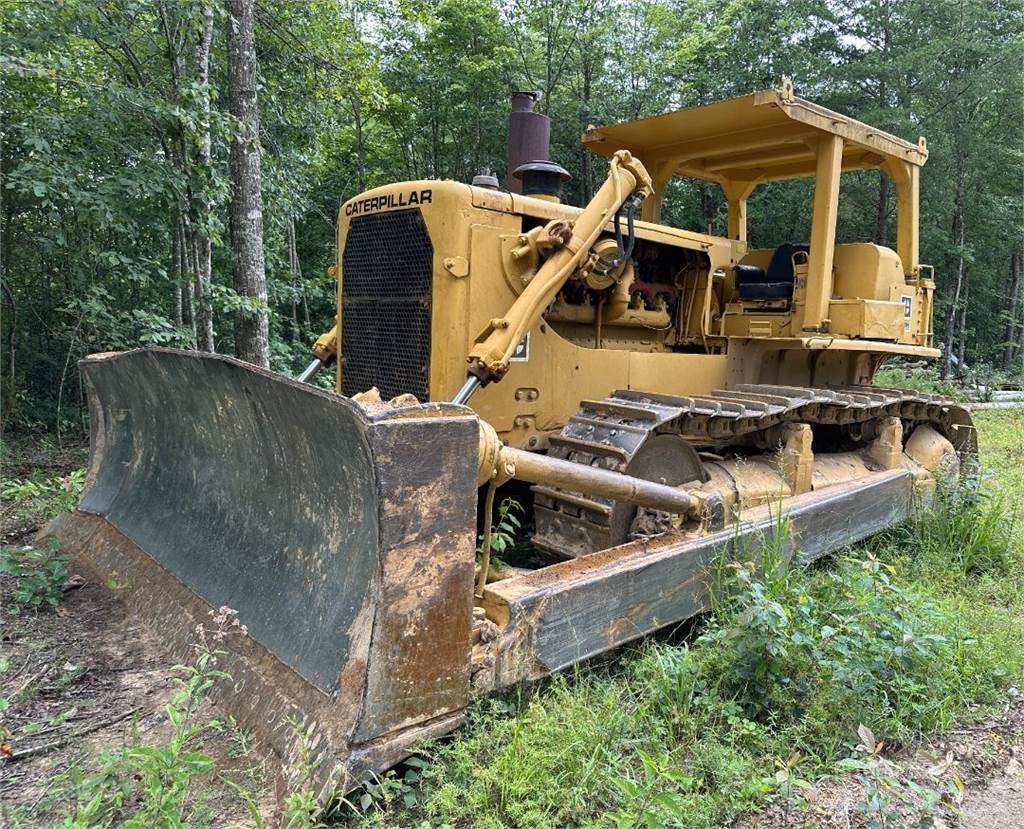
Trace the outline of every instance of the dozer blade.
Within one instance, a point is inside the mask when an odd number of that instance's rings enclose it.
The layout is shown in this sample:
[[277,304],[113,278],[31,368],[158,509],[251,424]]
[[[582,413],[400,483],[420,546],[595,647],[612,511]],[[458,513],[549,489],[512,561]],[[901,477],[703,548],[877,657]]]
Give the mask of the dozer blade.
[[84,568],[118,591],[177,656],[184,656],[213,609],[230,606],[248,633],[236,627],[218,647],[226,649],[219,665],[232,679],[215,699],[224,710],[271,742],[288,764],[298,746],[293,717],[305,722],[318,749],[323,784],[346,786],[368,769],[380,770],[402,758],[415,740],[455,728],[469,699],[478,428],[469,410],[446,404],[425,404],[369,415],[351,401],[227,357],[159,349],[91,356],[81,363],[92,419],[92,450],[87,488],[78,510],[45,528]]

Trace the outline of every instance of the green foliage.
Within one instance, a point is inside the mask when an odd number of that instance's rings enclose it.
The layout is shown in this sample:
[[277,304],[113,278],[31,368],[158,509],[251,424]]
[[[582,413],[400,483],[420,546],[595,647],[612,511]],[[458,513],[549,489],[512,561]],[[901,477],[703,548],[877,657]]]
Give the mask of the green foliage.
[[963,389],[961,385],[943,380],[940,376],[939,367],[934,363],[894,361],[885,364],[876,374],[874,380],[875,384],[882,387],[899,388],[958,399],[963,398]]
[[[100,755],[98,771],[87,773],[76,767],[69,772],[61,797],[67,803],[63,820],[57,825],[66,829],[93,829],[112,826],[127,827],[175,826],[188,825],[197,807],[194,788],[199,781],[212,778],[217,771],[214,758],[198,748],[199,741],[210,733],[221,731],[224,726],[218,719],[203,718],[201,708],[216,681],[229,678],[217,666],[219,657],[226,653],[217,646],[239,626],[231,609],[223,608],[213,614],[213,625],[208,629],[201,624],[197,629],[198,640],[193,644],[193,658],[187,663],[175,666],[177,690],[165,708],[170,731],[166,738],[154,744],[146,744],[138,730],[134,728],[128,745]],[[250,799],[244,799],[251,815],[254,805]],[[230,787],[241,795],[245,792],[236,785]]]
[[12,501],[12,517],[14,521],[24,522],[31,527],[37,525],[62,512],[70,512],[76,508],[84,487],[86,474],[85,469],[77,469],[65,476],[51,476],[47,477],[37,474],[25,479],[9,478],[0,479],[0,497]]
[[310,727],[298,719],[293,718],[288,722],[298,746],[298,756],[289,771],[292,776],[291,784],[285,799],[283,811],[283,820],[286,829],[318,829],[325,825],[321,819],[324,810],[317,796],[315,785],[315,775],[319,764]]
[[719,692],[737,701],[754,720],[766,720],[793,735],[797,748],[824,760],[845,749],[834,741],[834,733],[851,734],[860,722],[871,722],[901,741],[923,731],[947,727],[970,688],[975,698],[990,696],[984,686],[994,680],[976,634],[962,625],[956,604],[944,602],[899,576],[896,569],[870,556],[862,560],[846,559],[808,583],[804,573],[792,569],[783,574],[738,568],[739,592],[721,609],[705,640],[714,647],[711,657],[722,670]]
[[613,782],[623,795],[622,808],[609,811],[605,817],[618,829],[629,829],[640,826],[650,829],[661,829],[671,823],[681,823],[687,819],[685,793],[696,781],[691,776],[680,770],[672,767],[670,759],[666,757],[657,760],[642,750],[637,751],[643,770],[642,778],[635,780],[627,777],[615,778]]
[[422,757],[412,756],[403,761],[400,769],[391,769],[380,775],[373,775],[371,780],[362,786],[355,796],[355,809],[363,815],[363,824],[372,825],[385,817],[390,810],[397,806],[407,809],[413,809],[418,804],[418,792],[416,786],[427,763]]
[[[500,556],[515,546],[517,533],[521,527],[521,517],[523,509],[519,502],[511,498],[505,498],[498,507],[497,521],[492,525],[490,544],[492,567],[497,562],[500,567]],[[484,539],[482,533],[478,539],[477,552],[478,558],[482,553]]]
[[13,597],[14,608],[37,610],[56,607],[60,600],[67,577],[67,563],[72,559],[71,555],[60,552],[59,543],[51,538],[44,549],[29,546],[0,548],[0,572],[12,576],[16,579]]
[[975,579],[986,575],[1009,576],[1017,565],[1018,557],[1013,546],[1019,520],[1006,493],[996,488],[990,476],[983,475],[959,485],[941,480],[935,494],[915,510],[910,521],[873,540],[873,544],[892,551],[905,560],[911,572],[942,584],[957,584],[968,578]]

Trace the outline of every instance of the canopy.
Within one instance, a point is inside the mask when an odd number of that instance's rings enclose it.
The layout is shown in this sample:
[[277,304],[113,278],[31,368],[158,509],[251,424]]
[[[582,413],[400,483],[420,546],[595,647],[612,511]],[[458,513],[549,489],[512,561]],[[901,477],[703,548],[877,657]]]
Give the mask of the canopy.
[[786,80],[780,89],[771,89],[640,120],[587,129],[582,140],[589,149],[599,155],[610,156],[618,149],[627,149],[640,158],[659,182],[675,174],[717,182],[759,182],[815,175],[816,166],[816,146],[821,135],[836,135],[843,139],[842,170],[857,170],[890,166],[897,160],[919,167],[928,159],[924,137],[914,144],[795,96],[791,82]]

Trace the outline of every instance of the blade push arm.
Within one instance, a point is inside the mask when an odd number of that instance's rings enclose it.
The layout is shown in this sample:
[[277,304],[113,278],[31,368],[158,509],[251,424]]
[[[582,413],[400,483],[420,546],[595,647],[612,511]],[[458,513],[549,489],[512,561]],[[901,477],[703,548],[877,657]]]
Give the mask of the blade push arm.
[[310,382],[320,369],[332,363],[337,359],[339,346],[338,342],[339,328],[337,322],[331,330],[321,335],[316,341],[312,349],[314,358],[296,379],[300,382]]
[[626,201],[634,197],[642,199],[653,193],[652,181],[642,163],[627,151],[621,150],[614,153],[606,181],[574,222],[557,224],[548,229],[549,235],[558,239],[559,245],[528,284],[503,317],[490,320],[487,326],[478,336],[468,358],[468,379],[453,402],[465,403],[478,387],[500,380],[508,370],[511,356],[573,273],[590,253],[599,236]]

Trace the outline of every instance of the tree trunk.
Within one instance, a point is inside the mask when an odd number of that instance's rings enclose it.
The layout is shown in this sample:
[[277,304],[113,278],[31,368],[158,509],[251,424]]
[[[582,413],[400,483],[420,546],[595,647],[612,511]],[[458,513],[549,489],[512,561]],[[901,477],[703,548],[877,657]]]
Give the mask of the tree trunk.
[[238,123],[230,148],[230,162],[232,182],[232,197],[230,213],[234,284],[235,290],[248,303],[235,314],[235,351],[238,358],[269,368],[269,325],[267,305],[268,299],[264,259],[260,153],[256,85],[256,59],[254,29],[254,0],[226,0],[229,110]]
[[970,292],[969,275],[969,270],[965,270],[964,277],[962,301],[960,305],[959,318],[959,336],[957,350],[958,366],[957,364],[958,373],[962,375],[966,370],[967,311],[969,306],[969,296]]
[[194,291],[194,276],[195,272],[194,257],[194,250],[187,240],[191,238],[187,216],[182,215],[179,220],[178,226],[179,248],[181,252],[182,284],[182,316],[183,324],[191,330],[191,343],[194,347],[197,343],[197,328],[195,312]]
[[941,376],[944,380],[951,375],[953,356],[956,349],[956,324],[961,303],[961,296],[963,289],[965,263],[964,258],[965,231],[964,226],[964,203],[965,169],[962,156],[958,160],[957,175],[952,228],[952,235],[957,248],[956,263],[954,268],[955,278],[953,294],[947,311],[945,331],[947,341],[941,365]]
[[183,328],[182,286],[183,282],[182,251],[180,228],[180,221],[176,215],[172,228],[172,275],[173,283],[172,296],[173,312],[175,325],[179,328]]
[[200,128],[201,132],[196,161],[193,171],[198,180],[193,188],[197,221],[193,224],[191,240],[195,260],[194,305],[197,349],[213,353],[215,347],[212,308],[210,298],[210,287],[212,272],[212,253],[208,227],[212,210],[209,188],[211,156],[209,66],[214,20],[213,0],[206,0],[203,5],[203,21],[194,52],[194,68],[196,80],[200,85]]
[[1009,270],[1009,303],[1007,320],[1004,338],[1004,348],[1002,364],[1004,371],[1010,371],[1016,354],[1017,342],[1017,326],[1024,328],[1024,319],[1018,324],[1018,311],[1021,305],[1022,272],[1020,251],[1012,251]]
[[363,117],[362,112],[362,102],[357,89],[352,89],[350,96],[351,107],[353,115],[353,122],[355,130],[357,173],[359,192],[364,192],[367,187]]
[[[582,106],[585,117],[583,122],[587,122],[591,115],[591,105],[593,74],[593,67],[591,61],[591,56],[588,49],[582,49],[581,53],[582,67]],[[583,198],[582,203],[588,203],[593,197],[595,191],[593,177],[592,152],[579,141],[579,147],[581,151],[581,165]]]
[[716,200],[711,188],[715,185],[709,185],[702,182],[699,184],[700,202],[700,206],[703,223],[702,232],[712,233],[714,228],[714,221],[717,208]]
[[[1024,358],[1024,284],[1021,285],[1022,293],[1019,303],[1021,320],[1019,326],[1016,354],[1017,358]],[[1016,255],[1017,274],[1020,281],[1024,282],[1020,277],[1023,264],[1021,252],[1019,250]],[[1021,376],[1024,377],[1024,361],[1022,361],[1021,368]]]
[[289,213],[287,228],[289,259],[289,267],[292,286],[291,306],[292,336],[293,341],[298,341],[300,337],[298,314],[298,303],[301,278],[301,272],[297,252],[295,222],[294,214]]

